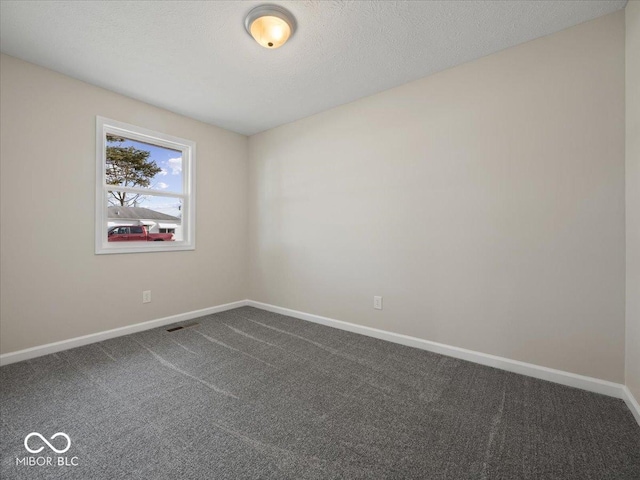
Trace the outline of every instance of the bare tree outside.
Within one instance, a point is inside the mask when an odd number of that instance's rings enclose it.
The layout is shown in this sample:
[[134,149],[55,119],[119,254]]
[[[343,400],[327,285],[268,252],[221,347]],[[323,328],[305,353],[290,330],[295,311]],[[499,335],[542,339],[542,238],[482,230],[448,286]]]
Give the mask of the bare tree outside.
[[[149,188],[154,177],[163,170],[154,161],[149,159],[150,151],[139,149],[132,146],[125,147],[121,144],[127,140],[125,138],[112,135],[107,135],[106,139],[108,143],[106,150],[106,176],[107,184],[120,186]],[[119,191],[109,191],[109,205],[136,206],[144,200],[144,195]]]

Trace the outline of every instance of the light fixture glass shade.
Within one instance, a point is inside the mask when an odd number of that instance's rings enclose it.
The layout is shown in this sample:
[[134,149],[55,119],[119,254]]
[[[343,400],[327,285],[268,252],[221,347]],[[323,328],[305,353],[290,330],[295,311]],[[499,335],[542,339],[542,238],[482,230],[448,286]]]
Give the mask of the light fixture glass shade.
[[286,42],[293,33],[295,28],[295,22],[291,14],[285,9],[276,5],[263,5],[257,7],[250,11],[245,20],[245,28],[250,35],[261,45],[266,48],[273,49],[280,47]]
[[253,38],[262,46],[268,48],[277,48],[284,44],[288,39],[291,33],[291,30],[288,24],[280,18],[272,16],[265,16],[257,18],[251,25],[250,32]]

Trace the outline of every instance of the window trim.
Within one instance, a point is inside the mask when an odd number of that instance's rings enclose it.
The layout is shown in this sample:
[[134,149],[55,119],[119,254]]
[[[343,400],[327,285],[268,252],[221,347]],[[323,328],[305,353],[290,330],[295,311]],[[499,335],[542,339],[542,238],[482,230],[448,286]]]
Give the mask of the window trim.
[[[158,132],[96,115],[96,187],[95,220],[95,254],[139,253],[195,250],[196,190],[195,178],[196,166],[196,142]],[[108,222],[108,205],[107,194],[108,190],[124,191],[145,194],[153,193],[158,196],[179,198],[183,199],[182,210],[182,219],[183,241],[135,243],[136,245],[124,245],[120,242],[108,242],[107,238]],[[114,186],[106,183],[106,134],[120,135],[130,139],[176,150],[182,151],[182,161],[183,189],[182,193],[168,192],[143,188]]]

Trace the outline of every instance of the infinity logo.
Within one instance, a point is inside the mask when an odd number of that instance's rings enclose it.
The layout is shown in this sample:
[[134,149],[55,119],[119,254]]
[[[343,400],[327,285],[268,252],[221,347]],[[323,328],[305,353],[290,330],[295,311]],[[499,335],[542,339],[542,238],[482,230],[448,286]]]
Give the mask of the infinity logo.
[[30,452],[35,454],[40,452],[44,449],[44,445],[37,449],[31,449],[28,444],[29,439],[34,436],[39,437],[50,449],[59,454],[64,453],[68,451],[71,445],[71,441],[69,436],[65,433],[61,432],[56,433],[49,439],[52,440],[60,436],[64,437],[67,441],[67,447],[61,450],[57,449],[38,432],[33,432],[28,434],[25,438],[24,443],[25,448]]

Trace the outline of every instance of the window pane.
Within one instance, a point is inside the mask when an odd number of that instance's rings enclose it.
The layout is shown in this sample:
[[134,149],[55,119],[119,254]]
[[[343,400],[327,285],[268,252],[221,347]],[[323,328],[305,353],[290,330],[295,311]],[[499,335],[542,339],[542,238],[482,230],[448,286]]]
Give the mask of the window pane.
[[97,170],[96,229],[95,254],[111,254],[191,250],[195,249],[195,196],[193,191],[196,156],[195,145],[193,141],[98,116],[96,120],[96,140],[98,145],[104,147],[97,154]]
[[108,208],[107,220],[108,242],[115,242],[177,241],[184,241],[182,220],[183,202],[182,198],[164,197],[150,194],[146,195],[133,194],[119,191],[107,191]]
[[109,134],[107,134],[106,139],[105,171],[107,184],[141,188],[179,193],[183,192],[182,152],[164,147]]

